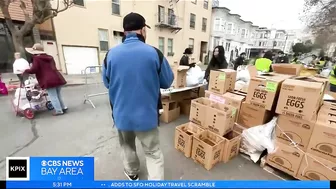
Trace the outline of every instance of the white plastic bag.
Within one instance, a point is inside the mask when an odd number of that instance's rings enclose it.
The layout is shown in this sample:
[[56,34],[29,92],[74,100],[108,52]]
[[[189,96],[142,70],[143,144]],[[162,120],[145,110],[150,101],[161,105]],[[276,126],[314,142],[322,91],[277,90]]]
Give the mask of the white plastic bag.
[[204,74],[204,73],[200,67],[196,65],[195,67],[190,68],[187,72],[186,83],[188,87],[190,86],[194,86],[199,84],[203,82]]
[[276,126],[277,122],[277,117],[273,117],[273,119],[269,122],[263,125],[256,126],[248,129],[244,130],[242,134],[242,146],[245,151],[252,157],[252,156],[257,154],[260,156],[256,157],[252,160],[256,162],[259,159],[262,152],[266,149],[267,149],[268,153],[274,153],[275,149],[274,138],[274,130]]
[[248,70],[246,69],[242,70],[241,70],[237,72],[236,81],[243,81],[248,84],[250,80],[250,75]]

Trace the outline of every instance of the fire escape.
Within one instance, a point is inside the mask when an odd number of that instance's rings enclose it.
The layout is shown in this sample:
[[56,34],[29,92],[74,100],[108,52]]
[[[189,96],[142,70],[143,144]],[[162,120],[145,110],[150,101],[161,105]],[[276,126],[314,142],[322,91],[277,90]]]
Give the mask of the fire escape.
[[167,0],[169,1],[169,5],[168,14],[165,14],[164,8],[163,6],[161,11],[159,7],[158,18],[158,22],[155,26],[161,29],[169,29],[173,34],[173,32],[177,33],[182,29],[178,24],[179,19],[177,15],[177,10],[174,9],[179,0]]

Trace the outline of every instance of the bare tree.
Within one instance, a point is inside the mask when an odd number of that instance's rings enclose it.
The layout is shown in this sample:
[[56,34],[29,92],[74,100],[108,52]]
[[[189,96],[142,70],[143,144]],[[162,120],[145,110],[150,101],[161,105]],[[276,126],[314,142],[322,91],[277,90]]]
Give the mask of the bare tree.
[[305,0],[305,20],[307,23],[307,25],[312,32],[315,36],[315,44],[321,47],[321,48],[325,48],[328,44],[329,43],[336,42],[336,32],[335,34],[336,28],[336,0]]
[[[58,13],[62,12],[70,8],[73,2],[72,0],[56,0],[55,7],[51,7],[51,0],[29,0],[31,1],[23,0],[0,0],[0,9],[4,17],[7,26],[11,33],[14,45],[16,51],[21,53],[25,57],[25,53],[23,41],[24,36],[28,35],[33,29],[36,24],[41,24],[47,20],[52,18],[58,15]],[[21,28],[15,27],[9,11],[9,5],[14,2],[20,2],[20,7],[23,13],[25,18],[25,22]],[[32,16],[27,9],[26,3],[31,3],[33,9]]]

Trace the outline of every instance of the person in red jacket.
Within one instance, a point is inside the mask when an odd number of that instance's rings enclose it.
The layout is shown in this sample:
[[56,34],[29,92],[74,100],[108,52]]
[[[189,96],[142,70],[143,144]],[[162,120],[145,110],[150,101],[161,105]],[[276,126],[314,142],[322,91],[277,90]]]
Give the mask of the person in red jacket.
[[54,58],[46,53],[42,45],[38,43],[31,48],[26,48],[27,52],[33,55],[32,58],[32,64],[31,68],[24,71],[24,73],[35,74],[40,87],[47,90],[49,96],[52,104],[55,110],[54,114],[55,116],[64,114],[67,110],[67,108],[64,104],[61,94],[61,87],[67,83],[64,78],[61,74],[57,69],[55,63]]

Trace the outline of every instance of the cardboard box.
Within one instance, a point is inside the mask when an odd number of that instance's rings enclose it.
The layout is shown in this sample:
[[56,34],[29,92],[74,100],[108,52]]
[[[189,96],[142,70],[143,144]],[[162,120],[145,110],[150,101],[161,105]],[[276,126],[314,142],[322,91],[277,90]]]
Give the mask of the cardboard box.
[[252,127],[264,124],[271,120],[272,118],[272,113],[264,108],[258,107],[255,106],[246,102],[243,102],[239,114],[237,123],[243,126],[248,127]]
[[327,112],[324,114],[320,114],[315,125],[307,150],[308,153],[318,156],[322,158],[333,162],[336,163],[336,111],[329,111],[331,112]]
[[210,91],[205,91],[205,97],[208,98],[213,101],[216,102],[224,104],[230,105],[236,108],[236,114],[235,121],[237,121],[238,117],[242,102],[245,100],[247,94],[237,91],[228,92],[224,94],[217,94]]
[[205,98],[207,98],[215,102],[222,103],[224,104],[225,102],[224,94],[219,94],[212,92],[208,90],[206,90],[205,93]]
[[180,108],[178,104],[178,102],[169,100],[162,100],[163,110],[163,112],[161,116],[160,115],[160,120],[166,123],[169,123],[177,119],[180,115]]
[[209,85],[209,91],[219,94],[224,94],[224,93],[229,91],[233,91],[235,87],[236,77],[236,71],[231,69],[222,69],[218,70],[211,70],[210,74]]
[[201,128],[197,125],[191,122],[188,122],[188,123],[177,126],[175,130],[175,148],[183,153],[186,157],[190,157],[191,156],[193,137],[193,135],[198,134],[204,131],[205,130]]
[[236,107],[236,115],[234,119],[236,122],[238,119],[239,112],[241,108],[241,104],[245,101],[246,95],[246,94],[240,92],[234,91],[232,92],[228,92],[223,95],[223,96],[225,99],[225,104],[227,104],[233,106],[235,109]]
[[301,71],[303,67],[303,65],[299,64],[282,64],[276,63],[278,64],[272,64],[272,68],[273,72],[279,73],[281,74],[285,74],[299,76]]
[[199,98],[191,101],[191,106],[189,120],[201,126],[202,127],[206,127],[205,124],[205,120],[207,112],[207,106],[211,104],[211,102],[209,99],[205,98]]
[[293,77],[289,75],[271,74],[265,74],[261,76],[252,77],[250,80],[249,87],[246,99],[247,102],[256,106],[259,106],[266,109],[271,111],[275,107],[278,97],[281,85],[282,82],[286,79],[291,77]]
[[191,99],[187,99],[179,102],[180,110],[181,114],[188,115],[188,116],[190,115],[191,103]]
[[225,163],[232,159],[239,154],[240,145],[241,141],[241,134],[234,131],[232,131],[222,137],[224,137],[224,143],[222,161]]
[[297,143],[300,149],[304,150],[305,152],[307,148],[315,125],[315,122],[299,119],[294,118],[283,115],[279,115],[277,122],[277,127],[275,128],[277,141],[288,145],[292,144],[291,140]]
[[234,120],[236,112],[235,108],[229,105],[214,102],[207,106],[205,121],[205,128],[207,128],[211,131],[221,136],[222,136],[231,131],[233,127],[235,121]]
[[210,170],[216,163],[220,162],[222,158],[222,154],[224,143],[224,138],[210,131],[206,130],[199,134],[193,135],[193,136],[192,159],[204,166],[207,170]]
[[298,149],[292,146],[290,146],[283,144],[279,142],[275,142],[277,147],[276,152],[267,155],[266,159],[266,163],[290,175],[295,177],[296,176],[299,169],[300,164],[304,156],[304,153],[303,153]]
[[189,66],[175,66],[172,68],[174,75],[174,80],[172,85],[175,89],[179,88],[183,88],[186,87],[186,79],[187,71],[189,70]]
[[336,180],[336,164],[319,157],[307,153],[303,159],[296,177],[297,178],[301,180]]
[[190,90],[185,90],[187,91],[175,92],[170,94],[170,100],[177,101],[181,101],[185,99],[190,99],[192,95],[192,91]]
[[316,119],[316,115],[321,103],[322,97],[323,97],[324,83],[322,82],[318,82],[310,78],[298,77],[294,79],[288,79],[283,82],[282,85],[279,98],[276,109],[276,113],[290,116],[299,119],[312,120]]
[[233,127],[233,131],[238,132],[236,133],[242,134],[245,129],[249,129],[248,128],[238,124],[239,123],[235,123]]

